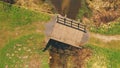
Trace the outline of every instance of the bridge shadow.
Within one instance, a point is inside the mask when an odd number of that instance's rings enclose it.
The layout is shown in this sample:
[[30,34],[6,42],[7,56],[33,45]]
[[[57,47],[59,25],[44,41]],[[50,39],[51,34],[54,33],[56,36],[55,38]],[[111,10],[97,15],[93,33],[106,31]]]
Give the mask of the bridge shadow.
[[81,49],[77,47],[75,47],[73,46],[59,41],[52,39],[50,39],[47,44],[43,51],[45,51],[51,48],[52,47],[56,48],[58,50],[59,49],[64,50],[69,49],[67,50],[72,50],[73,47],[77,49]]

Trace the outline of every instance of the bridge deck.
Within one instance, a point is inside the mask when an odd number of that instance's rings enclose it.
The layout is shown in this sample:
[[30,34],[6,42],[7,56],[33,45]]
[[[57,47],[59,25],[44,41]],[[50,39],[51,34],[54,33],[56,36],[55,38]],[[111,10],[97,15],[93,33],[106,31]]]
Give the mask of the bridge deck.
[[66,18],[58,16],[57,17],[56,22],[54,26],[54,28],[51,34],[51,39],[53,39],[64,43],[72,45],[77,47],[80,46],[85,43],[88,39],[88,35],[86,30],[86,26],[80,23],[79,23],[76,21]]

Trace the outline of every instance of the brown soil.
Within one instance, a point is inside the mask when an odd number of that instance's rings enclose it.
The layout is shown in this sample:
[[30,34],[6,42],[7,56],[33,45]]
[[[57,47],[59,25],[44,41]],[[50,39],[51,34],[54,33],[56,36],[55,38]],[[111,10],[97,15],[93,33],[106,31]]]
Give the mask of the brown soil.
[[51,49],[50,47],[49,53],[51,57],[50,59],[50,63],[48,64],[50,64],[50,68],[85,68],[86,64],[86,61],[92,54],[91,50],[87,48],[78,48],[68,45],[61,43],[56,43],[58,42],[54,43],[54,46],[52,43]]
[[40,66],[41,63],[39,55],[35,55],[30,57],[30,61],[28,65],[28,68],[41,68],[41,64]]

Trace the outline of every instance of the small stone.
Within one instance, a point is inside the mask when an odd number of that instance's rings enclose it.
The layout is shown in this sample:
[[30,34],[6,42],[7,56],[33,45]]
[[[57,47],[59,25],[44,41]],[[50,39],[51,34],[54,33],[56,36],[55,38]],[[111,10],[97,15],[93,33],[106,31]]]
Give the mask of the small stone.
[[24,56],[23,59],[27,59],[28,57],[29,56]]
[[24,50],[28,49],[26,48],[28,47],[23,47]]
[[34,53],[32,52],[31,50],[30,54]]
[[14,46],[14,49],[16,49],[16,46]]
[[23,57],[19,56],[19,60],[20,59]]
[[30,49],[26,50],[29,52],[32,50]]
[[18,35],[18,32],[16,32],[16,35]]
[[8,54],[7,52],[6,56],[10,56],[9,52]]
[[13,51],[16,53],[18,53],[18,51]]
[[51,57],[50,55],[49,59],[53,58]]
[[6,65],[5,68],[8,68],[8,65]]
[[24,62],[24,60],[21,60],[21,62]]
[[37,48],[34,47],[33,49],[35,50]]
[[14,54],[10,55],[13,56],[14,56]]
[[16,44],[16,46],[23,46],[20,44]]
[[25,64],[25,68],[28,68],[30,66],[26,65]]
[[36,30],[36,32],[41,33],[39,32],[43,32],[40,30]]
[[9,57],[9,59],[12,59],[12,57]]
[[14,59],[13,62],[16,62]]
[[15,64],[15,68],[17,68],[17,64]]
[[34,37],[30,37],[30,40],[34,39],[32,38]]
[[21,51],[21,48],[18,48],[18,51]]

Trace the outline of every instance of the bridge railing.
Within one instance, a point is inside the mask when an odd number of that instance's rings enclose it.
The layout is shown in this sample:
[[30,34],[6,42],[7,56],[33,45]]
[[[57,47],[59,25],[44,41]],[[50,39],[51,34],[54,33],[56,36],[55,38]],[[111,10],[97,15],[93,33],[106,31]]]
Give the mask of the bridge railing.
[[59,23],[63,25],[65,25],[72,28],[85,32],[86,32],[86,25],[83,24],[74,20],[60,16],[57,16],[57,23]]

